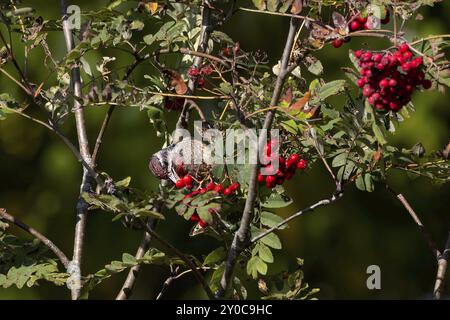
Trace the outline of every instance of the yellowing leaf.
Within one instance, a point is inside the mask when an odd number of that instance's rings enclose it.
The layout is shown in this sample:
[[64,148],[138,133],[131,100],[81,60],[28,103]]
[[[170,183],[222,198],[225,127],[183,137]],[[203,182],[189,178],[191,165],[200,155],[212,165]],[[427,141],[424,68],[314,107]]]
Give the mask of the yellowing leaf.
[[156,2],[150,2],[145,4],[146,9],[153,15],[157,12],[158,7],[158,3]]

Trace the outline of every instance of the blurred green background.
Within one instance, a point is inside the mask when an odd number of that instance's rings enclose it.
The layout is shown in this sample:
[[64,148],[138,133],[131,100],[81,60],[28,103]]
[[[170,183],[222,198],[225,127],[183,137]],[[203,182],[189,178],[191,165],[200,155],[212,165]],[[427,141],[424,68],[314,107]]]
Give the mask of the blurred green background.
[[[279,232],[284,245],[283,252],[277,252],[276,262],[268,267],[270,274],[287,269],[295,264],[295,256],[304,258],[306,279],[312,287],[320,288],[319,299],[361,299],[428,298],[433,286],[436,269],[435,260],[408,214],[382,186],[378,185],[374,193],[363,193],[352,187],[347,190],[344,198],[333,206],[322,208],[291,223],[290,228]],[[7,120],[0,123],[0,205],[50,238],[70,257],[72,249],[75,209],[82,168],[58,137],[32,122],[11,114]],[[98,167],[117,179],[132,176],[132,186],[148,190],[156,190],[158,182],[148,171],[147,164],[150,155],[161,147],[162,140],[157,138],[145,112],[134,109],[119,109],[115,111],[100,154]],[[432,91],[415,94],[414,101],[418,111],[403,124],[397,135],[389,139],[394,145],[408,148],[420,141],[428,151],[441,149],[450,139],[448,95]],[[404,173],[391,172],[389,180],[394,189],[405,194],[441,247],[443,246],[450,228],[449,203],[450,185],[436,186],[425,179],[410,179]],[[134,254],[142,236],[141,232],[126,229],[118,222],[112,222],[109,214],[93,213],[88,221],[83,274],[95,272],[112,260],[119,260],[123,251]],[[238,12],[223,28],[245,50],[261,50],[268,53],[273,64],[280,55],[288,24],[288,19],[266,15]],[[298,175],[287,184],[287,193],[295,199],[295,203],[278,214],[286,216],[330,194],[334,187],[322,167],[317,165],[303,175]],[[192,238],[188,236],[191,225],[173,214],[158,226],[158,232],[185,252],[200,255],[208,253],[217,243],[203,236]],[[408,30],[408,38],[450,32],[450,1],[445,1],[434,7],[421,10],[425,21],[411,21]],[[387,43],[354,40],[339,50],[329,46],[320,52],[327,80],[345,77],[339,68],[350,65],[347,50],[362,47],[381,47]],[[39,287],[19,289],[0,289],[0,299],[68,299],[69,295],[67,288],[51,286],[43,282]],[[168,275],[167,269],[144,265],[133,298],[153,299]],[[186,277],[174,282],[166,294],[165,298],[204,298],[203,293],[192,278]],[[110,299],[115,297],[126,274],[111,277],[91,293],[91,298]],[[92,147],[106,109],[100,107],[86,109],[87,125]],[[58,1],[24,1],[24,5],[33,6],[44,19],[56,19],[59,14]],[[381,290],[368,290],[366,286],[366,268],[373,264],[381,266]],[[42,52],[34,50],[30,62],[30,76],[37,82],[45,72]],[[48,45],[58,58],[63,56],[65,49],[62,32],[51,32]],[[1,74],[0,79],[0,90],[20,97],[20,92]],[[115,67],[126,65],[130,58],[113,51],[97,52],[97,58],[102,55],[117,56]],[[106,1],[71,1],[85,10],[101,7]],[[76,142],[73,119],[68,119],[62,130]],[[133,77],[135,81],[141,80],[150,67],[144,64],[136,70]],[[248,288],[253,298],[257,293],[253,283],[247,283]],[[12,227],[15,233],[24,237],[28,235]],[[450,276],[445,282],[450,291]]]

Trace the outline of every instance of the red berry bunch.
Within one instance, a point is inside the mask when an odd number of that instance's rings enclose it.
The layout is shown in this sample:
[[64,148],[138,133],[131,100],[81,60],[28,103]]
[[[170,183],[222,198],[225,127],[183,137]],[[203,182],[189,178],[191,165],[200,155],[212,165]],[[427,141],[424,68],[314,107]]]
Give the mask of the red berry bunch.
[[193,66],[188,69],[187,74],[189,78],[195,81],[196,81],[198,87],[202,88],[205,84],[205,76],[210,76],[213,71],[211,65],[203,65],[199,68]]
[[[192,198],[198,195],[204,194],[207,192],[213,192],[217,194],[222,194],[225,196],[230,196],[238,191],[241,185],[237,182],[234,182],[224,189],[221,183],[217,184],[213,182],[209,182],[206,186],[193,191],[185,195],[183,199],[183,203],[187,205],[190,200],[186,200]],[[187,188],[192,188],[193,184],[193,179],[190,175],[186,175],[177,182],[175,187],[180,188],[186,187]],[[190,221],[196,222],[202,229],[208,226],[207,222],[201,219],[197,213],[193,213],[190,219]]]
[[362,93],[368,100],[369,104],[373,106],[380,111],[387,111],[391,110],[397,112],[404,106],[410,102],[413,91],[420,86],[428,90],[432,84],[430,80],[425,79],[424,67],[422,58],[414,56],[407,43],[402,43],[394,52],[378,53],[367,51],[357,50],[355,53],[360,69],[361,76],[357,82],[358,87],[362,88]]
[[[299,154],[293,154],[289,156],[287,160],[281,156],[278,157],[279,167],[275,170],[271,162],[261,165],[264,167],[266,175],[264,175],[260,172],[258,175],[258,182],[262,184],[264,182],[267,188],[272,188],[278,185],[283,184],[285,180],[290,180],[294,175],[297,169],[301,170],[305,170],[307,167],[307,161],[301,158]],[[272,156],[272,150],[278,147],[278,141],[272,140],[266,144],[264,151],[264,155],[265,159],[270,159]]]
[[[368,30],[373,29],[373,25],[368,16],[364,17],[362,17],[360,13],[359,15],[355,16],[348,24],[348,29],[349,27],[350,32],[355,32],[361,30]],[[332,42],[333,47],[338,48],[339,48],[345,43],[343,42],[347,42],[351,39],[348,37],[346,38],[342,38],[334,39]],[[390,20],[390,11],[386,9],[386,14],[384,19],[380,20],[381,24],[388,24]]]

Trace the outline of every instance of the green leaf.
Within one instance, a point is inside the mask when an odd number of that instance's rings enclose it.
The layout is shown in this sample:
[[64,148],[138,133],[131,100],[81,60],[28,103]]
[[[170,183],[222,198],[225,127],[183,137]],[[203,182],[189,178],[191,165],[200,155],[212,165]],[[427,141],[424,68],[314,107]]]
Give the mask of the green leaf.
[[280,249],[283,247],[279,238],[274,232],[270,233],[259,240],[260,241],[266,245],[274,249]]
[[256,8],[260,10],[264,10],[266,9],[266,5],[265,0],[252,0],[252,1]]
[[378,142],[382,145],[386,144],[387,142],[381,129],[377,124],[375,121],[374,121],[372,125],[372,129],[375,136]]
[[126,178],[116,182],[115,183],[114,185],[118,188],[124,188],[128,187],[131,181],[131,177],[126,177]]
[[333,159],[332,164],[333,167],[340,167],[344,165],[346,163],[348,156],[347,152],[344,152],[339,154]]
[[274,258],[272,253],[269,247],[268,247],[262,243],[259,243],[258,246],[258,254],[260,258],[264,261],[268,263],[272,263],[274,262]]
[[218,263],[224,260],[226,256],[226,252],[224,247],[219,247],[208,254],[205,258],[203,264],[203,266],[213,266]]
[[253,279],[257,279],[258,275],[258,273],[265,275],[267,272],[267,264],[263,261],[257,256],[253,256],[247,263],[247,274],[251,276],[252,276]]
[[152,210],[144,209],[133,209],[131,213],[137,217],[141,217],[142,218],[147,217],[155,219],[165,220],[165,216],[160,213]]
[[329,97],[335,95],[344,91],[346,81],[344,80],[336,80],[327,83],[320,87],[318,91],[318,96],[320,100],[324,100]]
[[266,208],[281,208],[289,206],[294,201],[288,197],[287,196],[275,193],[270,193],[269,197],[260,205]]
[[277,11],[278,3],[279,5],[279,0],[267,0],[267,9],[272,12],[273,12]]
[[370,173],[366,173],[364,177],[364,181],[366,190],[368,192],[372,192],[374,191],[374,187],[373,178],[371,174]]
[[[283,221],[283,218],[271,212],[266,211],[262,211],[261,214],[260,221],[261,219],[261,224],[268,227],[274,227],[276,226]],[[282,225],[284,226],[279,227],[279,229],[283,229],[286,228],[287,225]]]
[[320,60],[317,60],[308,67],[308,71],[313,74],[317,76],[321,75],[323,72],[323,66]]

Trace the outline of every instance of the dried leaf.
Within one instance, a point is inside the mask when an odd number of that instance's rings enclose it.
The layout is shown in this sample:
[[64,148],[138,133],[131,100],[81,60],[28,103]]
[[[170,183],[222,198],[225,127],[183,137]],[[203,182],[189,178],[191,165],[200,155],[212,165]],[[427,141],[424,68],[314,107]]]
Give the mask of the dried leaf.
[[303,8],[303,5],[302,0],[294,0],[294,1],[291,8],[291,13],[296,15],[300,14]]
[[180,95],[184,95],[188,90],[188,88],[184,81],[179,73],[173,70],[169,69],[163,69],[163,74],[168,78],[169,82],[169,89],[174,89],[176,93]]

